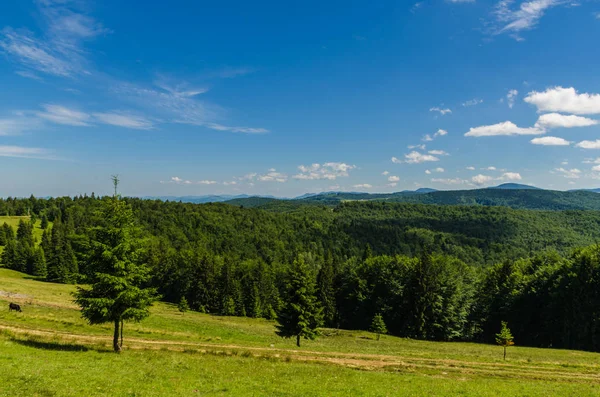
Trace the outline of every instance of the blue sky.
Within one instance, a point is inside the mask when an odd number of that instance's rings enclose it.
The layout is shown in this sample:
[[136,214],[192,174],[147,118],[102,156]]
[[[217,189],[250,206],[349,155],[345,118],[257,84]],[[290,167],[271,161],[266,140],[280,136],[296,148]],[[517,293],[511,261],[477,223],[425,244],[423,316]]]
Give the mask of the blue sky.
[[423,187],[465,189],[515,182],[562,190],[600,186],[600,50],[600,2],[593,0],[518,0],[330,1],[326,2],[226,1],[214,2],[173,0],[166,2],[59,0],[9,0],[0,14],[0,196],[109,194],[111,174],[120,174],[124,195],[270,194],[281,196],[332,190],[387,192]]

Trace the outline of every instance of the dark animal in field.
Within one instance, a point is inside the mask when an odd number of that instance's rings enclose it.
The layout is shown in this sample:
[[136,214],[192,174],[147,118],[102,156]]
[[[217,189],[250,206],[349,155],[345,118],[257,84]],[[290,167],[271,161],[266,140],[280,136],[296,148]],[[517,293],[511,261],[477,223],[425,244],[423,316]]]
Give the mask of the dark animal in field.
[[20,305],[13,303],[9,303],[9,311],[13,311],[13,310],[18,312],[22,312]]

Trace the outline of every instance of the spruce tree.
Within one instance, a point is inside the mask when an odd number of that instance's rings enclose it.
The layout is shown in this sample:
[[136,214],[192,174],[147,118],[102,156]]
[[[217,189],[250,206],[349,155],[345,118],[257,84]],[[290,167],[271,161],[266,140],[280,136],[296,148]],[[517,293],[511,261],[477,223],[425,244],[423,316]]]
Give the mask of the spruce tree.
[[7,243],[4,248],[0,261],[4,266],[10,269],[14,269],[15,265],[16,257],[16,244],[15,240],[10,239]]
[[322,309],[318,303],[316,296],[316,288],[314,279],[305,263],[303,258],[299,256],[294,262],[291,272],[283,309],[279,313],[277,319],[278,324],[276,333],[280,336],[286,338],[296,337],[296,343],[299,348],[301,338],[313,340],[320,334],[318,329],[322,324]]
[[178,305],[178,310],[182,313],[184,313],[190,309],[188,303],[187,298],[186,300],[185,296],[182,296]]
[[46,215],[43,215],[41,219],[41,226],[40,224],[41,229],[46,230],[49,224],[48,219]]
[[380,336],[387,333],[387,329],[384,321],[382,315],[378,313],[378,314],[375,315],[373,319],[370,327],[370,331],[377,334],[377,340],[380,340]]
[[33,258],[32,275],[45,278],[47,275],[47,270],[45,257],[44,252],[42,247],[38,247],[35,251],[35,253]]
[[332,258],[330,254],[328,254],[323,265],[320,270],[317,278],[318,296],[320,303],[323,308],[323,316],[324,324],[329,327],[336,327],[337,317],[336,297],[334,281],[335,283],[335,271]]
[[507,325],[507,322],[501,321],[501,329],[500,333],[496,334],[496,343],[504,348],[504,360],[506,360],[506,350],[508,346],[514,345],[514,339],[512,334],[510,330]]
[[[115,195],[102,201],[99,217],[104,222],[92,230],[89,260],[95,272],[90,279],[91,283],[90,287],[79,287],[75,293],[75,301],[81,308],[82,315],[91,324],[114,323],[113,350],[120,353],[122,347],[123,324],[125,320],[139,321],[149,315],[149,308],[157,298],[155,289],[144,287],[149,279],[149,270],[146,264],[141,262],[142,252],[133,219],[133,210],[117,196],[118,177],[112,177],[115,188]],[[119,344],[119,333],[122,337]]]

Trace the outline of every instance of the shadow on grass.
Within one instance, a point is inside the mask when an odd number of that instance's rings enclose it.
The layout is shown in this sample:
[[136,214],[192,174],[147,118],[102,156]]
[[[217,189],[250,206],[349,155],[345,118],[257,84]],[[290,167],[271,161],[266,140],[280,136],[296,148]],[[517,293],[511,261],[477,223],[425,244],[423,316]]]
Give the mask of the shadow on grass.
[[81,345],[73,343],[63,343],[59,342],[47,341],[28,339],[23,339],[11,338],[12,341],[18,344],[29,347],[40,349],[56,351],[67,351],[71,352],[76,351],[81,352],[85,352],[90,350],[88,347]]

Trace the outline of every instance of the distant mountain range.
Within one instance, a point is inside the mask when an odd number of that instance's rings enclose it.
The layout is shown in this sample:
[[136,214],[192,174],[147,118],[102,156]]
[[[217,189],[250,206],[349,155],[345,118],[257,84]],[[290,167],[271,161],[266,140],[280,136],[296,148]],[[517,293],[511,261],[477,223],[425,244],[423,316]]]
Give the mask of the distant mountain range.
[[319,193],[307,193],[294,198],[279,198],[272,196],[224,195],[188,196],[160,196],[143,198],[196,203],[224,202],[232,205],[248,207],[255,207],[280,211],[286,211],[296,209],[305,205],[319,205],[334,206],[345,201],[373,201],[400,202],[420,204],[455,205],[494,206],[503,206],[522,209],[551,210],[600,210],[600,189],[585,189],[566,191],[558,191],[546,190],[533,186],[513,183],[506,183],[498,186],[469,190],[440,191],[429,188],[422,188],[391,193],[342,192],[334,191]]

